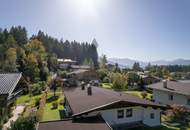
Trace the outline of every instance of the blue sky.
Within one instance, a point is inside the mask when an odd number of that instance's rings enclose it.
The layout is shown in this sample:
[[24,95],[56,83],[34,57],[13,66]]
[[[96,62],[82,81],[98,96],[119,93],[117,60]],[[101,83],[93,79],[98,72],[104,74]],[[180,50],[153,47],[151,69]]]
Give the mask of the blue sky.
[[172,60],[178,58],[190,59],[190,7],[190,0],[81,0],[57,0],[0,0],[0,28],[8,28],[13,25],[16,26],[21,25],[26,27],[29,35],[36,34],[39,29],[55,37],[71,40],[84,41],[91,42],[94,37],[97,40],[99,45],[98,50],[100,55],[103,53],[110,57],[131,58],[144,61],[161,60],[159,59]]

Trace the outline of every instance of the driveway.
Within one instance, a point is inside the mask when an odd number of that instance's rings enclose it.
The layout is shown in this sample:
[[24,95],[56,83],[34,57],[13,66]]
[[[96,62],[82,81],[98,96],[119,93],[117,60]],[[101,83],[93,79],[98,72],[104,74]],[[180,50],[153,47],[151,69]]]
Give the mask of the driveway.
[[11,122],[15,122],[23,112],[25,107],[26,106],[24,106],[18,105],[20,106],[16,106],[16,107],[13,111],[13,115],[8,121],[5,125],[4,123],[3,130],[7,130],[7,128],[10,128]]

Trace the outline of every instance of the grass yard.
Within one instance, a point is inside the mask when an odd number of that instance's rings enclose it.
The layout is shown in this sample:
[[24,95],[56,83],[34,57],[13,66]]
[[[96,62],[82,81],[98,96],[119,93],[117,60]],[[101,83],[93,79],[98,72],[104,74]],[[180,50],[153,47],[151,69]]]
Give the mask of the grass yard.
[[[48,121],[59,120],[63,118],[64,110],[64,106],[59,104],[60,99],[64,99],[64,97],[61,91],[57,92],[56,93],[56,97],[54,98],[53,92],[51,92],[49,93],[47,98],[46,103],[44,110],[43,117],[42,121]],[[58,108],[56,109],[52,109],[52,103],[55,101],[59,102],[58,103]]]
[[42,94],[30,97],[28,93],[27,95],[23,95],[17,98],[16,103],[18,105],[26,104],[29,105],[33,105],[35,103],[35,99],[38,98],[40,98]]
[[[125,93],[134,95],[139,97],[142,98],[141,93],[144,91],[125,91]],[[147,92],[147,98],[150,99],[151,99],[152,94],[151,94]]]
[[112,85],[113,87],[112,83],[102,83],[102,87],[108,89],[112,89]]

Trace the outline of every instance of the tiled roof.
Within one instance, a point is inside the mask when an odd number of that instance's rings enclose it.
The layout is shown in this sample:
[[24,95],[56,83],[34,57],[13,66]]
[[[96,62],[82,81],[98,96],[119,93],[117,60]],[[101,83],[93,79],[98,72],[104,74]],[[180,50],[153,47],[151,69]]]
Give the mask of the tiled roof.
[[39,123],[39,125],[38,130],[111,130],[111,129],[105,122],[102,118],[103,117],[96,116],[94,117],[89,117],[76,119],[70,120],[55,121],[49,122],[45,122]]
[[105,107],[112,104],[120,102],[121,103],[126,105],[127,104],[131,104],[145,106],[160,107],[158,108],[166,107],[159,104],[146,100],[141,99],[135,96],[129,94],[123,93],[118,92],[102,88],[98,87],[92,87],[92,95],[88,95],[87,92],[87,87],[85,90],[81,90],[82,89],[80,87],[65,89],[64,94],[72,110],[73,114],[73,116],[78,115],[95,110]]
[[184,95],[190,96],[190,83],[187,83],[175,81],[167,81],[167,88],[163,87],[163,82],[161,82],[147,86],[150,88],[160,90],[169,92],[176,93]]
[[20,73],[8,73],[6,74],[0,74],[0,94],[8,94],[10,95],[12,93],[20,79],[22,74]]

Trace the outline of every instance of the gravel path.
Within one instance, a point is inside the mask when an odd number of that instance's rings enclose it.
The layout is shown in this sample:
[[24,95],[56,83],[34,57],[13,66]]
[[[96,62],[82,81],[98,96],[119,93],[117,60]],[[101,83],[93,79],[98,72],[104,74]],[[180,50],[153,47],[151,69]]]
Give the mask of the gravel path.
[[19,106],[21,105],[17,106],[16,107],[13,111],[13,115],[8,121],[5,125],[4,123],[3,130],[8,130],[6,129],[11,127],[10,126],[11,122],[15,122],[23,112],[25,107],[26,106]]

